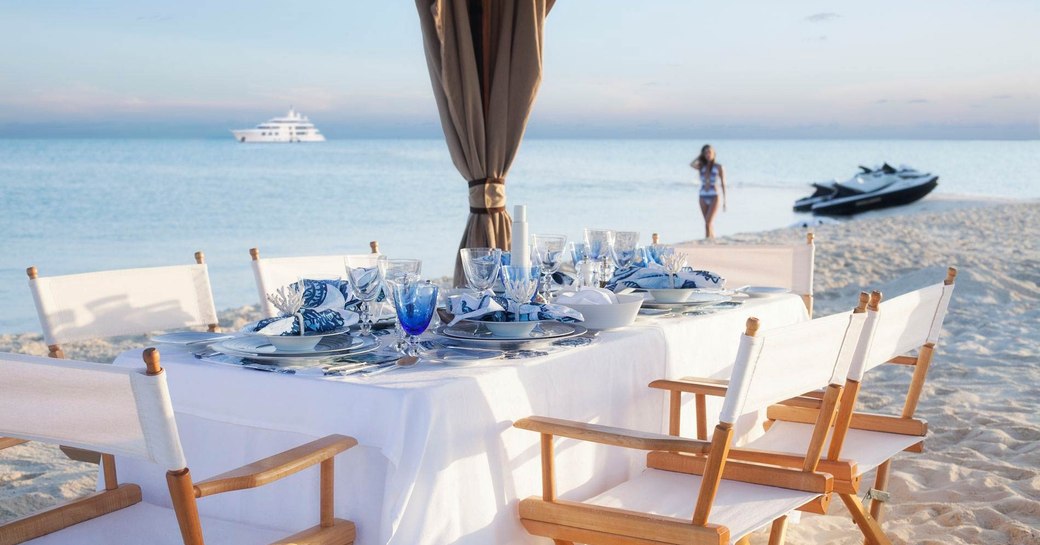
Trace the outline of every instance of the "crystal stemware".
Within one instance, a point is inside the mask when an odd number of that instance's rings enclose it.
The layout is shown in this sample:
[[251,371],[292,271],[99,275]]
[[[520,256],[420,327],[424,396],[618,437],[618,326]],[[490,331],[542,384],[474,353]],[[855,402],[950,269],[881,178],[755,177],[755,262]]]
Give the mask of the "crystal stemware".
[[[384,292],[387,301],[394,309],[393,287],[395,283],[405,281],[409,276],[418,278],[421,272],[422,261],[418,259],[389,259],[388,257],[384,282],[383,294]],[[397,340],[394,347],[402,351],[404,340],[404,333],[399,321],[395,321],[395,336]]]
[[393,284],[395,308],[399,322],[406,335],[406,340],[404,352],[407,356],[420,357],[419,336],[428,328],[433,316],[438,300],[438,287],[428,281],[423,281],[413,276],[407,276],[404,280],[398,281]]
[[617,231],[615,234],[613,258],[615,266],[619,268],[624,268],[630,266],[636,257],[636,250],[640,236],[639,232],[627,231]]
[[534,264],[540,266],[543,277],[541,284],[543,292],[543,300],[548,303],[551,295],[552,275],[556,273],[561,267],[566,246],[566,235],[540,235],[532,235]]
[[615,232],[612,230],[600,229],[591,229],[585,228],[584,235],[589,259],[597,263],[596,272],[596,277],[599,287],[603,287],[607,281],[607,274],[608,262],[612,260],[613,256],[615,237]]
[[492,294],[491,288],[498,277],[501,266],[502,254],[501,249],[491,248],[465,248],[459,250],[464,271],[469,287],[479,293],[485,293]]
[[516,304],[515,321],[519,322],[521,315],[521,306],[530,303],[538,287],[540,272],[540,267],[534,266],[528,267],[512,265],[502,267],[503,282],[507,298]]
[[590,270],[589,267],[590,264],[588,256],[587,245],[583,242],[572,242],[568,244],[568,248],[575,271],[576,277],[576,287],[579,289],[587,285],[586,276]]
[[371,303],[375,302],[382,291],[387,264],[387,257],[379,256],[375,261],[375,266],[365,266],[351,265],[352,261],[344,260],[351,291],[361,302],[360,306],[361,314],[361,336],[368,336],[372,334]]

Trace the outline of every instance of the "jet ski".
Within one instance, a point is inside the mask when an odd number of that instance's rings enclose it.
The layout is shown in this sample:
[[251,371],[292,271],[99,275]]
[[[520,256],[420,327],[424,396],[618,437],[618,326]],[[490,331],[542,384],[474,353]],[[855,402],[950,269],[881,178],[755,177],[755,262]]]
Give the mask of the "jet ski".
[[813,195],[797,200],[794,206],[795,211],[812,213],[820,215],[850,215],[864,211],[911,203],[922,198],[934,189],[938,183],[938,176],[905,166],[896,168],[886,163],[879,167],[871,168],[860,166],[860,172],[845,182],[834,181],[812,184],[815,189]]

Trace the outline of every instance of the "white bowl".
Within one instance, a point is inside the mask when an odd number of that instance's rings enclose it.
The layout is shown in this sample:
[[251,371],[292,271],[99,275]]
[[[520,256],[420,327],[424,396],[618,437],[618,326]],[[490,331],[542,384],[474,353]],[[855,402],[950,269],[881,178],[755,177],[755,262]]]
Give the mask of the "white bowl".
[[694,291],[694,289],[648,289],[647,292],[651,294],[655,303],[681,303],[686,301]]
[[480,322],[491,332],[493,336],[501,337],[518,338],[528,337],[538,324],[538,321],[523,321],[521,322]]
[[282,351],[303,352],[313,350],[322,339],[324,335],[306,335],[302,336],[296,335],[264,335],[264,338],[278,350]]
[[581,325],[587,328],[600,330],[624,327],[633,323],[643,302],[642,295],[617,295],[618,304],[572,304],[560,302],[558,304],[574,309],[583,314],[584,320]]
[[750,286],[742,290],[749,298],[762,298],[791,293],[789,289],[780,287],[764,286]]

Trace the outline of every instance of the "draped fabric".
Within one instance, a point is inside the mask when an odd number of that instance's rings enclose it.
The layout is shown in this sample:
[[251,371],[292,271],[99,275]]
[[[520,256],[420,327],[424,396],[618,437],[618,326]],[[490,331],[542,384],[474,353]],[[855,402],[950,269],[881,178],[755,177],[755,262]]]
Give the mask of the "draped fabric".
[[[511,243],[511,218],[506,210],[505,177],[520,145],[541,78],[544,21],[555,0],[416,0],[423,36],[428,67],[447,145],[454,164],[469,185],[470,212],[460,247],[495,247],[509,251]],[[456,257],[455,281],[458,286],[464,281],[460,260]]]

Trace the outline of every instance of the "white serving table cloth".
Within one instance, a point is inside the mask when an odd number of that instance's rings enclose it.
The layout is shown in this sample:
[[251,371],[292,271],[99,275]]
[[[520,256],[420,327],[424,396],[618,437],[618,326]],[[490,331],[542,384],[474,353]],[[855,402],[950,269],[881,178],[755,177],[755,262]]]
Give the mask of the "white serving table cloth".
[[[449,367],[430,364],[370,377],[312,378],[280,375],[197,360],[184,347],[160,347],[188,465],[197,481],[333,432],[357,437],[359,445],[336,458],[336,515],[358,523],[358,544],[451,544],[470,545],[544,543],[524,532],[517,515],[518,499],[541,493],[539,435],[510,427],[515,420],[534,414],[657,432],[666,431],[667,394],[646,387],[651,380],[691,375],[727,378],[747,317],[758,316],[764,328],[779,327],[808,319],[801,297],[789,295],[747,301],[743,306],[704,316],[676,318],[640,318],[633,327],[601,333],[594,344],[527,359],[497,360],[470,367]],[[318,472],[313,468],[262,488],[200,499],[200,511],[207,516],[296,532],[318,521]],[[557,487],[562,498],[583,499],[599,494],[645,468],[642,452],[557,439]],[[163,468],[122,458],[117,465],[121,481],[141,484],[146,502],[170,506]],[[141,365],[139,350],[119,355],[116,365]],[[687,412],[684,430],[693,426],[692,413]]]

